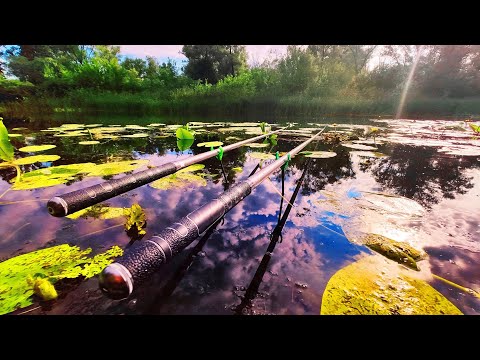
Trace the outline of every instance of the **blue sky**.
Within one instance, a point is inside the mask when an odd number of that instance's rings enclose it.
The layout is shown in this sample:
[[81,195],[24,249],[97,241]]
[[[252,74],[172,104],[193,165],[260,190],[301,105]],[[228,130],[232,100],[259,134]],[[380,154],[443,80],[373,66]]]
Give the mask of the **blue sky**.
[[[182,61],[187,59],[180,53],[183,45],[120,45],[121,50],[121,54],[130,57],[135,57],[144,58],[147,56],[152,56],[157,58],[161,62],[165,62],[169,59],[175,60],[178,66],[182,66]],[[284,55],[286,52],[287,45],[246,45],[246,49],[248,54],[248,65],[254,65],[262,62],[271,54],[276,57]]]

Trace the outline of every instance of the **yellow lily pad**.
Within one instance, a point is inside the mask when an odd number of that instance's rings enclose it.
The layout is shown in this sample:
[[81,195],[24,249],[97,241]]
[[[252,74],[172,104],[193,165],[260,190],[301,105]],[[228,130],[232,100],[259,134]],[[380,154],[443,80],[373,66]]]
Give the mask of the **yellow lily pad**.
[[314,158],[331,158],[336,156],[337,154],[338,153],[327,151],[312,151],[305,154],[304,155],[305,157]]
[[87,176],[91,177],[92,176],[107,176],[114,175],[127,172],[132,171],[140,167],[149,163],[149,160],[128,160],[126,161],[122,161],[102,164],[96,165],[88,172]]
[[197,144],[197,147],[218,147],[223,145],[223,142],[219,141],[213,141],[209,142],[204,142]]
[[244,146],[252,148],[264,148],[270,146],[270,144],[266,143],[252,143],[250,144],[246,144],[242,146]]
[[144,138],[149,136],[149,134],[145,133],[135,133],[137,134],[123,135],[121,136],[124,138]]
[[81,217],[86,218],[91,217],[97,219],[110,219],[119,217],[124,215],[124,207],[111,207],[100,204],[97,204],[78,211],[65,217],[72,219],[77,219]]
[[19,149],[18,150],[22,152],[38,152],[47,150],[52,149],[56,147],[56,145],[31,145],[33,146],[29,146],[23,147]]
[[275,159],[275,155],[274,155],[270,153],[251,152],[250,152],[248,155],[253,158],[263,160],[271,159]]
[[101,143],[98,141],[93,141],[93,140],[91,141],[82,141],[77,144],[82,145],[93,145]]
[[232,170],[236,172],[242,172],[243,170],[243,168],[241,167],[233,167]]
[[366,145],[358,144],[352,144],[344,143],[346,144],[341,144],[342,146],[353,149],[358,150],[364,150],[368,151],[373,150],[377,150],[377,147],[370,146]]
[[174,174],[155,181],[148,185],[154,188],[162,190],[166,190],[174,188],[182,188],[190,185],[205,186],[207,185],[207,181],[202,177],[198,175],[191,173],[202,169],[206,166],[202,164],[194,164],[178,171]]
[[328,282],[322,298],[321,315],[385,315],[394,314],[417,315],[438,315],[442,314],[461,315],[461,311],[440,293],[424,281],[407,276],[393,267],[387,271],[388,264],[379,261],[376,256],[369,256],[351,264],[335,273]]
[[36,156],[31,156],[17,159],[13,160],[12,163],[18,165],[23,165],[32,164],[38,162],[51,162],[60,159],[60,156],[56,155],[34,155]]
[[10,133],[9,132],[8,137],[14,138],[16,137],[20,137],[24,135],[20,134],[14,133]]

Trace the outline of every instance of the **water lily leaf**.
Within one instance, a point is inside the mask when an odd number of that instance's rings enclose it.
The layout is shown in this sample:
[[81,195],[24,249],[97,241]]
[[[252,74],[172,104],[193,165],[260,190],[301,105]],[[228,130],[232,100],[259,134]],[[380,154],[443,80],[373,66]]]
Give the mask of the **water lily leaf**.
[[223,144],[223,142],[219,141],[211,141],[209,142],[204,142],[197,144],[197,147],[215,147],[222,146]]
[[93,145],[101,143],[98,141],[93,141],[93,140],[91,141],[82,141],[77,144],[82,145]]
[[329,281],[322,297],[321,314],[326,315],[386,315],[393,314],[416,315],[438,315],[442,314],[461,315],[461,311],[440,293],[424,281],[407,276],[393,268],[389,271],[385,271],[386,264],[379,262],[376,256],[369,256],[351,264],[335,273]]
[[206,166],[202,164],[194,164],[178,171],[174,174],[155,181],[149,184],[151,187],[162,190],[166,190],[174,188],[182,188],[190,185],[205,186],[207,185],[207,181],[202,177],[198,175],[191,173],[202,169]]
[[20,134],[14,133],[10,133],[9,132],[8,137],[14,138],[17,137],[21,137],[24,135]]
[[68,131],[70,132],[59,133],[52,135],[55,137],[72,137],[83,136],[87,136],[88,134],[87,132],[83,131]]
[[91,133],[94,134],[108,134],[124,132],[126,131],[125,127],[116,127],[118,126],[111,127],[113,126],[110,126],[106,127],[99,127],[91,129],[90,130]]
[[[256,127],[260,125],[260,123],[248,122],[241,122],[237,123],[229,123],[230,126],[235,127]],[[264,124],[266,124],[265,122]]]
[[311,154],[305,154],[305,157],[314,158],[331,158],[336,156],[337,155],[335,152],[321,151],[313,151],[309,153]]
[[96,165],[88,172],[87,176],[91,177],[92,176],[107,176],[114,175],[127,172],[132,171],[140,167],[149,163],[149,160],[126,160],[128,161],[123,161],[107,163],[98,165]]
[[252,148],[265,148],[270,146],[269,143],[253,143],[249,144],[242,145],[244,146]]
[[14,158],[14,148],[11,144],[8,136],[8,132],[4,124],[3,125],[3,120],[4,119],[0,118],[0,158],[5,161],[12,161]]
[[184,168],[177,171],[176,174],[180,173],[191,172],[197,171],[202,169],[206,167],[205,166],[204,164],[194,164]]
[[231,141],[240,140],[241,138],[234,136],[230,136],[226,138],[226,141]]
[[149,136],[149,134],[145,133],[137,133],[133,134],[127,135],[122,135],[123,138],[144,138]]
[[27,190],[46,187],[54,186],[66,183],[74,177],[66,176],[61,176],[57,175],[53,176],[44,175],[42,176],[37,176],[29,178],[23,178],[22,176],[21,181],[15,182],[11,188],[13,190]]
[[469,123],[470,128],[475,132],[478,133],[480,133],[480,125],[476,125],[472,123]]
[[[194,143],[194,139],[177,139],[177,146],[180,151],[184,151],[189,149],[193,144]],[[161,136],[163,137],[168,137],[168,135],[166,136]],[[161,137],[160,136],[156,136],[159,137]]]
[[47,150],[52,149],[56,147],[56,145],[32,145],[34,146],[29,146],[23,147],[19,149],[18,150],[22,152],[38,152]]
[[194,136],[192,132],[182,127],[176,130],[176,137],[179,139],[194,139]]
[[28,130],[28,128],[24,127],[15,127],[17,128],[12,128],[13,131],[17,131]]
[[390,259],[419,272],[420,269],[415,261],[421,260],[426,254],[416,249],[404,242],[398,242],[381,235],[375,234],[367,234],[362,238],[362,242],[371,249]]
[[[99,254],[92,258],[86,257],[93,249],[80,250],[78,246],[71,246],[67,244],[63,244],[17,256],[0,263],[0,314],[5,314],[32,304],[33,302],[32,296],[34,292],[33,286],[28,283],[27,279],[33,275],[37,278],[48,279],[50,283],[54,283],[59,280],[65,278],[75,278],[79,276],[83,276],[89,278],[99,273],[106,266],[113,261],[114,258],[123,254],[123,250],[117,246],[114,246],[104,253]],[[52,290],[44,285],[47,294],[52,297]]]
[[56,155],[34,155],[36,156],[31,156],[17,159],[13,160],[12,163],[18,165],[23,165],[32,164],[38,162],[51,162],[60,159],[60,156]]
[[341,144],[342,146],[353,149],[358,150],[377,150],[377,148],[372,146],[365,145],[359,144]]
[[93,163],[77,163],[79,164],[74,164],[55,166],[40,169],[36,170],[26,173],[22,174],[22,179],[38,176],[51,176],[53,177],[72,176],[77,174],[91,171],[91,168],[97,166]]
[[253,158],[263,160],[271,159],[275,159],[275,155],[269,153],[251,152],[247,154]]
[[164,126],[167,124],[161,123],[150,123],[152,124],[148,124],[147,126],[156,127]]
[[126,129],[143,130],[150,130],[150,128],[142,126],[136,125],[126,125],[125,127]]
[[97,219],[110,219],[119,217],[124,215],[124,208],[120,207],[112,207],[106,206],[102,204],[97,204],[78,211],[66,216],[68,218],[73,219],[77,219],[81,217],[87,219],[85,218],[91,217]]
[[233,167],[232,170],[236,172],[242,172],[243,170],[243,168],[241,167]]
[[99,127],[103,125],[104,124],[87,124],[89,125],[85,125],[85,127],[90,128]]
[[126,219],[124,226],[127,233],[131,238],[137,240],[143,237],[147,233],[144,229],[146,226],[146,216],[144,211],[139,204],[134,204],[129,208],[125,208],[123,212]]
[[364,157],[373,157],[377,158],[388,157],[388,156],[380,152],[364,151],[351,151],[350,154],[359,155],[357,156]]

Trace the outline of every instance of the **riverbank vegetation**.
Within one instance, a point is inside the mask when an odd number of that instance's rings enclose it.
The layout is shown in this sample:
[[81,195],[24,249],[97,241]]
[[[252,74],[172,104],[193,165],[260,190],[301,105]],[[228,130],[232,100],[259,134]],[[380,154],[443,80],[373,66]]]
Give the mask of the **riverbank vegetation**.
[[265,114],[278,116],[303,115],[315,116],[326,115],[396,116],[402,92],[413,64],[417,62],[402,113],[403,117],[480,117],[480,46],[466,45],[397,46],[327,45],[289,46],[284,57],[271,57],[263,62],[248,66],[246,48],[238,45],[184,45],[182,51],[188,60],[182,67],[172,61],[160,64],[153,56],[144,59],[121,56],[119,46],[55,45],[26,45],[10,46],[2,45],[0,49],[0,114],[6,117],[30,117],[34,114],[72,111],[144,114],[187,114],[208,115]]

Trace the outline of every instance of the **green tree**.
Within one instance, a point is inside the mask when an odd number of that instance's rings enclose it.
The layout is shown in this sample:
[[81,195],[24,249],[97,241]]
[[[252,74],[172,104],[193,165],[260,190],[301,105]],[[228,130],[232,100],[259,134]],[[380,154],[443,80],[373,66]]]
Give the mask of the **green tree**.
[[184,45],[181,52],[189,59],[184,71],[186,75],[195,80],[199,80],[205,83],[215,84],[226,76],[229,75],[235,76],[242,72],[246,67],[246,53],[245,46],[237,45]]

